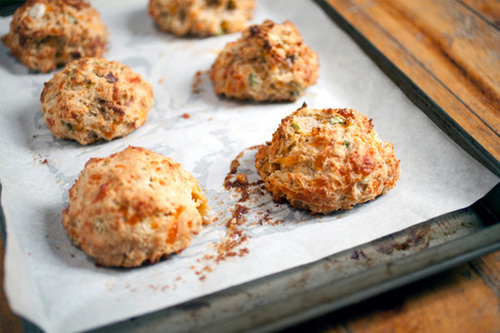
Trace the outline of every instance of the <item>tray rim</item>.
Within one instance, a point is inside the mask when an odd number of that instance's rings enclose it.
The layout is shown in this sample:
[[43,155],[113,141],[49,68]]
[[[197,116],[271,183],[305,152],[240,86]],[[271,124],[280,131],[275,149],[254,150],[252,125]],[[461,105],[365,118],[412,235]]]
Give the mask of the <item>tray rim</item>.
[[[400,273],[390,278],[383,271],[387,271],[387,265],[379,265],[363,271],[359,278],[377,273],[378,278],[377,283],[370,284],[359,290],[328,303],[306,310],[302,315],[292,317],[288,316],[274,322],[254,327],[249,331],[271,331],[284,328],[369,298],[446,270],[476,258],[500,249],[500,221],[499,216],[500,204],[500,182],[484,197],[474,204],[457,212],[473,209],[488,226],[472,234],[449,241],[437,246],[419,251],[409,256],[395,260],[391,265],[391,269]],[[500,162],[483,147],[404,73],[367,39],[325,0],[312,0],[358,44],[361,48],[419,109],[425,113],[440,129],[468,153],[496,175],[500,177]],[[265,280],[283,277],[325,260],[323,258],[312,263],[296,267],[214,293],[200,298],[204,299]],[[207,328],[205,332],[218,332],[229,331],[233,322],[224,322]],[[5,247],[7,240],[3,210],[0,204],[0,236]],[[22,318],[23,325],[25,332],[43,332],[40,328],[26,319]],[[418,270],[409,270],[420,257],[429,259],[431,264]],[[341,255],[370,244],[370,242],[343,251],[334,255]],[[170,308],[181,307],[199,299],[195,299]],[[387,236],[408,232],[411,227]],[[95,329],[97,330],[119,324],[119,322]],[[487,217],[477,212],[485,208]],[[3,190],[0,182],[0,198]],[[440,218],[436,217],[421,224]],[[169,308],[158,310],[162,313]],[[241,330],[249,327],[240,327]],[[277,306],[274,302],[271,306]]]

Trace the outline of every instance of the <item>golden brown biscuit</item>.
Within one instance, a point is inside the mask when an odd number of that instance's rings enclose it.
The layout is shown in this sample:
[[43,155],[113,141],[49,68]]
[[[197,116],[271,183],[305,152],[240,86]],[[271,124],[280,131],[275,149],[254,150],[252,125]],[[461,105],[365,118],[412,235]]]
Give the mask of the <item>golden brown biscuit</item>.
[[395,157],[393,144],[381,140],[375,131],[371,120],[352,109],[311,109],[305,105],[282,120],[271,141],[261,147],[256,155],[255,165],[268,189],[276,199],[287,199],[293,207],[309,210],[313,213],[327,214],[338,209],[351,209],[354,205],[371,200],[393,188],[400,175],[399,161]]
[[138,74],[134,73],[130,68],[115,61],[110,61],[100,58],[83,58],[69,63],[63,70],[55,74],[51,80],[46,82],[41,95],[41,99],[43,115],[47,125],[56,136],[63,139],[75,140],[84,145],[102,140],[111,140],[115,138],[124,136],[143,125],[153,102],[153,93],[151,85]]
[[129,147],[124,150],[104,158],[93,158],[88,161],[69,193],[69,206],[63,210],[62,225],[67,232],[72,243],[80,248],[100,265],[129,267],[158,262],[161,258],[180,251],[190,245],[193,236],[200,232],[203,223],[208,223],[206,216],[209,210],[206,197],[199,187],[196,179],[173,160],[143,148]]
[[229,33],[240,31],[246,26],[247,22],[252,16],[255,4],[255,0],[149,0],[149,12],[159,28],[163,31],[170,32],[178,36],[182,36],[191,35],[200,37],[204,37]]
[[28,0],[25,4],[16,10],[11,21],[9,33],[2,37],[2,41],[10,50],[12,55],[20,60],[28,68],[46,73],[75,59],[90,56],[100,57],[104,54],[108,41],[108,32],[106,27],[102,22],[98,13],[90,4],[83,0]]
[[220,53],[211,68],[210,77],[214,84],[215,93],[231,98],[242,100],[269,101],[293,101],[303,94],[306,87],[315,84],[317,80],[319,67],[317,54],[304,44],[302,37],[293,23],[287,21],[282,24],[276,24],[270,20],[266,20],[263,24],[251,26],[244,30],[240,39],[234,42],[228,43]]

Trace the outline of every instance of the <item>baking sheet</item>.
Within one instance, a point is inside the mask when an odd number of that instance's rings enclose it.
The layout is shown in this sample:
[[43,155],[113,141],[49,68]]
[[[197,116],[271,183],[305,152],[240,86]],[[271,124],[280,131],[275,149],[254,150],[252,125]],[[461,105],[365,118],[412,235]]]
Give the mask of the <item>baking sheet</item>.
[[[0,121],[0,178],[3,188],[1,198],[6,220],[7,242],[5,265],[5,285],[9,303],[13,310],[48,331],[75,331],[88,329],[174,305],[267,275],[304,264],[400,230],[428,219],[469,205],[482,196],[498,182],[498,178],[470,157],[428,120],[341,30],[312,1],[259,1],[253,22],[258,23],[269,17],[278,23],[288,19],[296,24],[308,45],[318,52],[320,60],[320,81],[295,103],[261,104],[236,102],[216,97],[206,74],[202,74],[198,93],[193,92],[192,85],[196,72],[208,70],[217,53],[227,42],[237,39],[239,34],[202,39],[184,39],[157,32],[146,12],[147,1],[94,2],[109,28],[111,44],[105,58],[122,62],[141,74],[152,83],[155,94],[155,104],[145,125],[125,138],[86,147],[54,138],[44,123],[39,103],[43,83],[51,78],[52,74],[34,74],[10,57],[4,45],[0,49],[0,87],[2,94]],[[238,197],[222,187],[231,162],[243,150],[241,170],[254,179],[258,178],[253,167],[254,150],[246,149],[269,140],[281,119],[299,107],[305,101],[312,107],[352,107],[371,118],[382,139],[394,142],[397,157],[401,159],[402,175],[395,189],[374,201],[351,210],[322,217],[309,215],[272,202],[270,196],[257,198],[251,203],[254,220],[259,212],[271,211],[275,219],[285,220],[277,225],[248,225],[246,232],[251,238],[241,245],[249,250],[248,254],[210,265],[212,272],[205,271],[200,279],[204,256],[213,252],[212,243],[219,242]],[[206,191],[212,210],[220,219],[197,236],[190,248],[162,263],[130,270],[98,268],[82,252],[71,245],[60,224],[62,209],[67,205],[68,191],[87,160],[92,157],[104,157],[129,145],[142,146],[175,159],[194,175]],[[0,34],[7,33],[10,18],[0,19]]]
[[[500,225],[497,217],[480,214],[477,205],[455,211],[354,248],[339,252],[309,264],[294,268],[240,285],[163,310],[93,330],[92,333],[137,332],[201,332],[208,333],[241,332],[274,332],[359,302],[387,291],[440,272],[496,250],[500,249]],[[480,200],[481,205],[486,204],[487,200]],[[496,197],[489,194],[491,200]]]

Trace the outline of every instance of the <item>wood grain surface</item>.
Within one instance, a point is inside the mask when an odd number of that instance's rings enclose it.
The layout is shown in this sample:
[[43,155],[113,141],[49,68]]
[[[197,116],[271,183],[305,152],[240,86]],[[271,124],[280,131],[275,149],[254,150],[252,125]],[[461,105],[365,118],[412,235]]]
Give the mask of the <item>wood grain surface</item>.
[[[364,47],[376,48],[392,67],[381,68],[398,84],[403,85],[401,74],[415,86],[414,91],[405,91],[413,101],[423,109],[435,104],[441,110],[429,116],[439,123],[439,112],[444,111],[448,118],[441,119],[445,127],[450,125],[449,132],[453,133],[457,128],[464,131],[453,138],[470,144],[469,151],[483,150],[479,157],[485,165],[497,165],[500,158],[500,1],[496,0],[325,0],[335,11],[338,18],[348,24],[350,29],[360,34],[364,40]],[[287,332],[480,332],[500,332],[500,250],[453,269],[288,329]],[[3,290],[3,285],[0,281],[0,332],[21,332],[23,328],[20,318],[10,312]],[[0,259],[3,263],[3,245],[0,238]],[[429,98],[421,99],[421,91]],[[3,264],[0,273],[3,282]]]
[[[333,18],[352,35],[389,77],[399,84],[408,96],[441,127],[470,153],[495,172],[499,174],[500,146],[500,2],[493,0],[421,0],[417,1],[397,0],[327,0],[322,2],[329,4],[334,10]],[[376,49],[380,54],[368,50]]]
[[9,307],[4,291],[3,281],[4,273],[4,264],[3,266],[4,258],[4,244],[2,239],[0,236],[0,262],[2,263],[0,266],[0,333],[4,333],[13,332],[15,333],[23,331],[22,321],[19,317],[13,314]]

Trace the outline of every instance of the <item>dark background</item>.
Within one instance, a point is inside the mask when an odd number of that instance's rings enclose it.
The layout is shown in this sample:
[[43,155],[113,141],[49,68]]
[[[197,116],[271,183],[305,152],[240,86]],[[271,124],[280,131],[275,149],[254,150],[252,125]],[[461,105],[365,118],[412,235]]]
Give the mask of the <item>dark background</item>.
[[0,16],[7,16],[13,14],[16,8],[20,6],[20,5],[26,1],[23,0],[0,0]]

